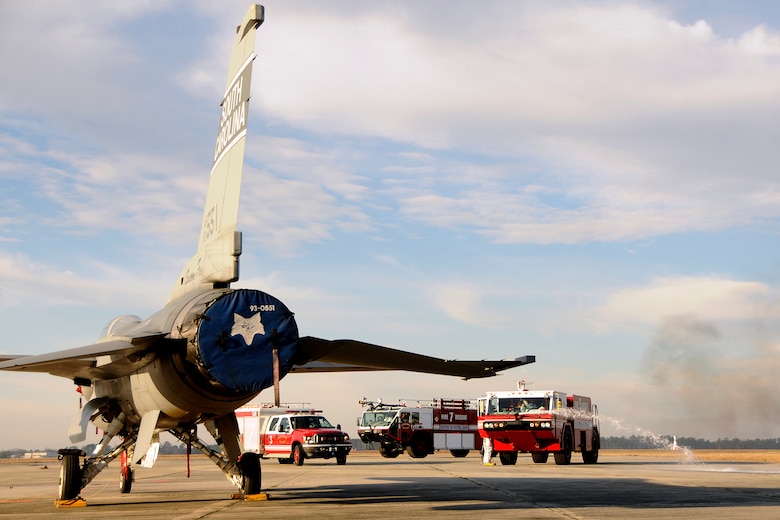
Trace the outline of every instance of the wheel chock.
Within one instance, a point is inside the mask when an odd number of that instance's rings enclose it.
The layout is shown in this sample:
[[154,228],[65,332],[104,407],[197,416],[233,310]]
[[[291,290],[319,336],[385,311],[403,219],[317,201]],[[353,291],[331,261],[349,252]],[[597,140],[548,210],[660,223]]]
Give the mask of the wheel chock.
[[263,493],[242,495],[238,493],[231,494],[231,498],[236,500],[253,501],[266,501],[270,499],[270,495],[268,493],[262,492]]
[[66,508],[83,507],[87,506],[86,500],[80,497],[73,499],[61,499],[55,500],[55,508]]

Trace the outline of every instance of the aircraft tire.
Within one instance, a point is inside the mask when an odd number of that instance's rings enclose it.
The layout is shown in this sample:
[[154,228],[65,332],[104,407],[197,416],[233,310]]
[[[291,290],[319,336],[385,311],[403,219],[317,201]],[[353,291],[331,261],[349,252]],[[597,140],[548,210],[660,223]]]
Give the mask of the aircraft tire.
[[78,498],[81,488],[82,472],[79,463],[79,455],[72,453],[61,454],[61,467],[58,492],[59,494],[59,500],[72,500]]
[[303,448],[300,444],[296,444],[293,449],[293,458],[294,464],[301,467],[304,463],[306,456],[305,452]]
[[120,471],[120,479],[119,483],[120,493],[125,494],[130,493],[132,487],[133,477],[133,471],[131,468],[127,468],[127,471]]
[[255,495],[261,493],[261,469],[260,458],[258,454],[251,452],[246,452],[241,455],[238,461],[242,476],[242,487],[241,491],[246,495]]
[[121,453],[120,460],[121,464],[119,485],[120,493],[125,494],[130,493],[132,487],[133,477],[133,471],[129,464],[128,452],[126,450]]

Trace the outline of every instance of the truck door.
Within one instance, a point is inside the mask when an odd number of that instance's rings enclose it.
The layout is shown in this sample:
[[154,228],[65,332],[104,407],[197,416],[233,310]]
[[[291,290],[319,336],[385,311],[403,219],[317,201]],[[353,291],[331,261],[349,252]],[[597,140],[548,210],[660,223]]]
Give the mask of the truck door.
[[274,417],[269,424],[268,430],[265,436],[265,451],[267,455],[284,456],[289,456],[291,452],[290,443],[290,436],[291,428],[289,418],[285,417]]
[[288,417],[284,417],[279,421],[278,444],[279,446],[283,446],[286,448],[286,452],[290,452],[290,448],[292,433],[292,428],[290,420]]
[[[399,437],[401,442],[404,443],[408,442],[412,436],[412,413],[402,410],[399,414],[400,420]],[[417,415],[417,422],[419,422],[419,414],[415,414]]]
[[[434,409],[420,409],[420,423],[423,429],[433,429],[433,421]],[[442,412],[443,414],[448,412]]]

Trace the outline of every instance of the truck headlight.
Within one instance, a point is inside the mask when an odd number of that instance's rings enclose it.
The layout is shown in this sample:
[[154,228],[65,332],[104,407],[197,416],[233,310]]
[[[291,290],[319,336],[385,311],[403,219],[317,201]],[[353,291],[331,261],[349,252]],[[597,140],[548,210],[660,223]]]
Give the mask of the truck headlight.
[[304,436],[303,439],[305,443],[310,443],[314,441],[314,436]]
[[350,439],[349,435],[345,433],[343,436],[343,441],[345,442],[349,442],[350,440]]

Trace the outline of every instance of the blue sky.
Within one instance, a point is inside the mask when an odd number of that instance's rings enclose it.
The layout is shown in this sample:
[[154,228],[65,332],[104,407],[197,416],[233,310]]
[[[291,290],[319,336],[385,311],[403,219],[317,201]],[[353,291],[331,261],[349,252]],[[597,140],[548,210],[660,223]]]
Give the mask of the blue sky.
[[[598,403],[606,436],[648,432],[705,437],[780,437],[778,313],[780,188],[777,145],[780,102],[780,12],[766,2],[480,2],[323,2],[266,1],[266,21],[258,32],[239,228],[245,233],[239,287],[262,288],[294,310],[302,335],[356,339],[447,358],[476,359],[537,355],[537,363],[477,382],[423,374],[290,375],[282,383],[283,401],[310,402],[352,432],[360,398],[413,399],[478,396],[488,390],[512,389],[520,378],[536,387],[589,395]],[[163,305],[178,273],[195,248],[234,27],[246,9],[246,2],[98,2],[9,0],[0,4],[0,277],[0,352],[34,354],[92,343],[108,321],[121,314],[149,315]],[[0,373],[0,410],[19,427],[0,436],[0,448],[62,446],[79,402],[71,382],[51,375]]]

